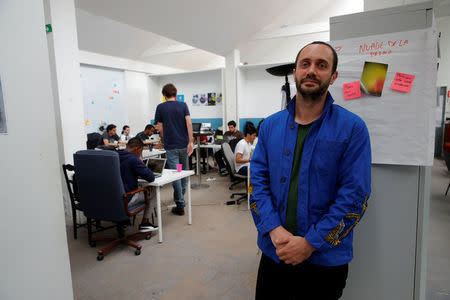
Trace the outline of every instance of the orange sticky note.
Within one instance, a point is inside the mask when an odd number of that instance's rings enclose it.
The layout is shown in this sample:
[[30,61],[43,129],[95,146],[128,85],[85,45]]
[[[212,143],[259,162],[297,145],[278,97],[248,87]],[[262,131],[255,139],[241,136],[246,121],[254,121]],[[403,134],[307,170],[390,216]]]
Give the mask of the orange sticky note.
[[415,76],[415,75],[406,74],[397,72],[395,77],[391,85],[391,89],[405,93],[406,93],[410,92]]
[[360,98],[362,95],[360,87],[360,81],[356,81],[356,82],[347,83],[343,84],[343,87],[344,99],[347,100],[358,98]]

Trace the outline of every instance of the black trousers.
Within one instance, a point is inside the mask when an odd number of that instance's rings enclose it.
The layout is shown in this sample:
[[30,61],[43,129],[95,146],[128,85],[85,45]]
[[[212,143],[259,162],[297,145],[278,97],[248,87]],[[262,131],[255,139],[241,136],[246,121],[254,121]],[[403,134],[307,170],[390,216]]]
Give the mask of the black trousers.
[[296,299],[315,300],[332,300],[339,299],[342,295],[345,286],[348,273],[348,264],[344,265],[331,267],[315,265],[308,262],[304,262],[295,266],[284,264],[283,262],[277,263],[263,254],[260,263],[258,273],[255,300],[275,299],[278,300],[292,300]]
[[225,170],[226,168],[226,163],[225,165],[223,150],[219,149],[214,155],[214,156],[219,168],[219,171]]

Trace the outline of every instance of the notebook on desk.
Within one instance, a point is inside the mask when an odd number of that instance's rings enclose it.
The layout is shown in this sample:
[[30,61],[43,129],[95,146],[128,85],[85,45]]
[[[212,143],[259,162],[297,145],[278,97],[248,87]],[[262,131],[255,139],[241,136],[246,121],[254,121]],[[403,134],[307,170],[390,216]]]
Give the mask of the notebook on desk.
[[146,164],[148,168],[152,171],[156,178],[161,177],[167,160],[163,158],[149,158]]

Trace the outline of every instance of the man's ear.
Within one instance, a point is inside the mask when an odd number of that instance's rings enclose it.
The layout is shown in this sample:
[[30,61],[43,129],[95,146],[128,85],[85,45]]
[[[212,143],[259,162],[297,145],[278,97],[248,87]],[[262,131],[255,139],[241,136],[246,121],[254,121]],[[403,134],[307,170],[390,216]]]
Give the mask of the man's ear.
[[330,85],[332,85],[334,83],[338,76],[338,73],[339,72],[335,71],[331,78]]

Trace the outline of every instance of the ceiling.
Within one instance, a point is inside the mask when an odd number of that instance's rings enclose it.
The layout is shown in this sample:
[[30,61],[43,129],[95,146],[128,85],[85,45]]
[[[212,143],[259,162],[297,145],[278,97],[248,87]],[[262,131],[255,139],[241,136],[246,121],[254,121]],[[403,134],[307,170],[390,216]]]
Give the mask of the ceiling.
[[140,29],[105,17],[95,15],[77,8],[76,12],[79,49],[85,51],[106,55],[130,59],[154,64],[158,64],[188,71],[203,69],[208,67],[213,68],[224,66],[225,62],[223,57],[170,39],[145,30]]
[[76,7],[92,14],[105,17],[140,29],[160,35],[185,44],[220,55],[224,56],[232,52],[239,43],[247,39],[265,26],[281,12],[281,8],[286,7],[295,0],[248,0],[244,1],[238,0],[215,1],[211,0],[193,0],[189,1],[171,0],[162,1],[132,0],[125,1],[121,0],[76,0]]
[[[248,0],[244,1],[230,0],[223,1],[211,0],[192,0],[188,1],[174,0],[159,1],[143,0],[75,0],[76,7],[78,38],[80,50],[92,52],[190,71],[225,67],[225,56],[235,49],[239,49],[242,61],[252,64],[282,62],[287,61],[296,53],[297,48],[314,39],[326,39],[329,31],[329,17],[362,12],[365,5],[380,5],[384,7],[413,3],[420,0],[379,0],[347,0],[317,0],[313,1],[299,0]],[[450,0],[434,0],[435,10],[437,17],[450,15]]]

